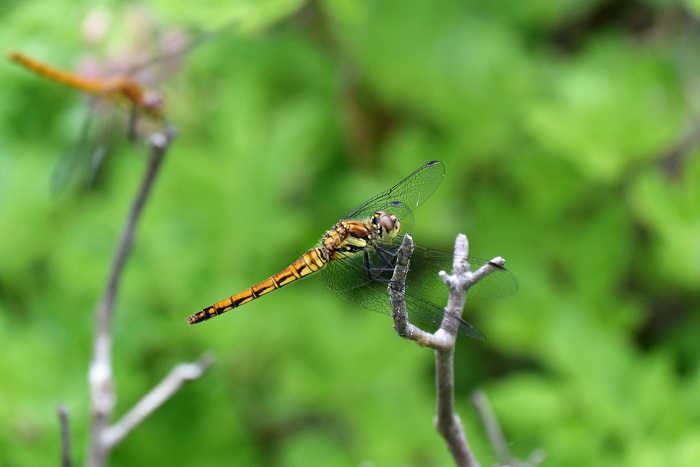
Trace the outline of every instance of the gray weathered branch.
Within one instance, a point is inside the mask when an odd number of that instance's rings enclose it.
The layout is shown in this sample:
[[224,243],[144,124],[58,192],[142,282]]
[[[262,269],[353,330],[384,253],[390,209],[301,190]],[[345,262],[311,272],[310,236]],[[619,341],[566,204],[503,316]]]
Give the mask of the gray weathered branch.
[[545,459],[545,454],[543,450],[539,449],[534,450],[526,461],[521,461],[513,457],[508,448],[508,444],[486,394],[483,390],[475,390],[472,395],[472,401],[486,430],[490,442],[499,461],[499,465],[513,467],[538,467]]
[[395,329],[400,336],[414,341],[419,345],[435,349],[437,403],[436,428],[445,440],[456,464],[460,466],[479,466],[470,448],[460,419],[454,408],[454,352],[458,331],[457,327],[447,325],[448,322],[456,322],[461,318],[466,298],[466,294],[470,287],[487,275],[503,267],[505,261],[498,256],[474,272],[470,271],[468,260],[468,242],[466,236],[459,234],[456,240],[454,255],[453,274],[449,275],[442,270],[439,275],[449,290],[449,298],[445,313],[450,319],[444,319],[440,328],[433,334],[421,330],[409,322],[405,301],[405,280],[409,271],[410,257],[414,247],[411,236],[406,234],[399,250],[393,276],[389,286],[390,298],[392,305]]
[[105,291],[96,309],[96,322],[94,346],[89,372],[92,420],[87,465],[97,467],[105,465],[110,451],[125,435],[175,392],[184,382],[198,377],[210,364],[209,358],[205,358],[194,364],[178,366],[152,391],[140,402],[114,427],[109,426],[116,402],[116,396],[114,388],[111,351],[112,343],[112,322],[114,306],[125,263],[132,245],[136,227],[157,175],[162,162],[175,136],[175,130],[169,127],[163,132],[152,135],[149,139],[151,150],[147,168],[138,192],[131,207],[124,230],[121,236],[108,278]]
[[58,406],[57,411],[59,419],[61,436],[61,467],[72,467],[73,463],[72,462],[71,443],[69,422],[68,415],[68,408],[62,404]]
[[197,379],[203,374],[214,361],[213,355],[205,354],[197,362],[179,364],[157,385],[137,403],[117,422],[107,428],[103,435],[103,441],[109,450],[117,445],[123,438],[173,395],[187,382]]

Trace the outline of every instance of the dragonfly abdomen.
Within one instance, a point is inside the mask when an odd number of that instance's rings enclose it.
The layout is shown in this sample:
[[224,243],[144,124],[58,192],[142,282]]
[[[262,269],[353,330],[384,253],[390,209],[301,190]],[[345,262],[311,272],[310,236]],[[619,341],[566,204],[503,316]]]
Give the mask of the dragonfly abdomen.
[[85,78],[57,69],[34,60],[20,53],[10,51],[7,55],[9,59],[40,75],[51,79],[62,84],[90,93],[99,93],[101,88],[100,81]]
[[310,250],[303,255],[293,263],[282,271],[255,285],[226,299],[214,304],[191,316],[187,320],[189,324],[193,324],[210,319],[277,289],[304,277],[317,271],[324,267],[329,260],[329,255],[328,250],[322,246]]
[[120,96],[139,108],[155,116],[160,116],[162,112],[162,99],[151,96],[137,83],[129,77],[118,77],[107,80],[85,78],[76,74],[58,69],[40,62],[18,52],[9,52],[7,55],[9,59],[15,62],[39,75],[68,86],[94,95],[115,96]]

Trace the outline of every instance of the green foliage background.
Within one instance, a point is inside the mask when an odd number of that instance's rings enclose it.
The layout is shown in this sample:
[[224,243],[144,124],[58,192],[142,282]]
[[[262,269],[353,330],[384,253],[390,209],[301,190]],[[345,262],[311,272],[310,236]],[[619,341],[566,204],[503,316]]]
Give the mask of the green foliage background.
[[[389,465],[447,465],[451,460],[433,427],[434,399],[432,353],[396,337],[388,318],[345,304],[311,278],[195,328],[185,325],[185,317],[280,270],[315,243],[340,216],[433,158],[443,161],[448,173],[438,192],[416,214],[416,242],[449,252],[457,232],[467,234],[476,257],[503,256],[520,283],[520,293],[505,300],[468,303],[465,315],[490,338],[486,343],[460,339],[456,361],[458,406],[474,450],[484,466],[497,461],[468,399],[472,390],[482,387],[490,398],[515,455],[523,459],[536,448],[545,450],[550,465],[696,465],[700,455],[700,240],[700,159],[697,145],[699,73],[698,2],[633,1],[433,2],[280,1],[260,2],[151,2],[148,9],[162,25],[194,25],[209,31],[238,20],[189,54],[181,71],[166,84],[171,120],[180,131],[149,200],[123,280],[113,325],[119,417],[175,365],[211,350],[218,361],[204,377],[184,388],[113,451],[113,465]],[[87,377],[96,302],[101,293],[118,237],[144,165],[145,147],[124,146],[95,190],[50,195],[49,182],[55,162],[77,133],[85,106],[75,91],[42,80],[7,62],[0,69],[0,466],[48,465],[60,457],[56,405],[68,405],[76,458],[84,459],[89,415]],[[0,44],[69,69],[91,48],[84,43],[78,26],[94,5],[53,0],[9,3],[1,9]],[[105,3],[119,29],[126,4]],[[126,39],[118,34],[104,49]]]

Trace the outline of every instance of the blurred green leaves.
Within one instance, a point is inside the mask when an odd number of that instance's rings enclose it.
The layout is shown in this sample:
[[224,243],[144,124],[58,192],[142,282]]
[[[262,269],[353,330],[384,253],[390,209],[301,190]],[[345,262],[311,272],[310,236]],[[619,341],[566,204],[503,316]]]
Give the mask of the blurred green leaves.
[[[656,2],[421,3],[265,2],[151,3],[156,22],[210,30],[234,22],[187,55],[184,68],[165,85],[170,119],[180,130],[147,206],[124,277],[115,320],[115,363],[120,415],[179,362],[212,348],[219,360],[209,373],[173,398],[114,452],[114,463],[201,465],[399,464],[444,465],[450,459],[433,427],[432,355],[395,337],[389,319],[340,302],[312,277],[194,328],[185,325],[185,317],[280,270],[309,248],[345,213],[429,160],[440,159],[448,169],[443,185],[416,215],[415,240],[426,247],[450,250],[456,234],[465,232],[477,257],[503,256],[521,284],[519,294],[506,300],[468,302],[465,316],[489,336],[486,344],[460,340],[457,362],[460,413],[482,464],[496,461],[465,396],[477,385],[485,388],[517,457],[542,447],[552,465],[695,465],[700,444],[698,347],[700,263],[700,166],[695,138],[697,62],[687,58],[699,47],[692,11]],[[83,456],[87,428],[87,370],[95,305],[144,162],[145,147],[129,145],[115,157],[104,183],[90,194],[71,192],[52,199],[48,186],[53,163],[76,135],[83,102],[72,90],[47,83],[8,63],[0,71],[3,139],[0,143],[0,349],[5,357],[0,362],[0,451],[11,465],[52,463],[58,454],[57,403],[68,403],[77,456]],[[0,43],[66,68],[102,47],[85,45],[76,28],[89,11],[57,2],[25,2],[5,11]],[[119,4],[110,7],[115,23],[124,17]]]
[[673,77],[673,62],[656,51],[631,43],[625,49],[619,46],[629,39],[603,37],[596,43],[592,44],[573,61],[554,65],[548,80],[550,86],[543,101],[532,108],[527,119],[532,129],[532,136],[541,146],[555,157],[563,157],[577,166],[582,173],[602,182],[613,183],[620,180],[626,171],[658,155],[676,138],[683,115],[683,107],[679,81]]

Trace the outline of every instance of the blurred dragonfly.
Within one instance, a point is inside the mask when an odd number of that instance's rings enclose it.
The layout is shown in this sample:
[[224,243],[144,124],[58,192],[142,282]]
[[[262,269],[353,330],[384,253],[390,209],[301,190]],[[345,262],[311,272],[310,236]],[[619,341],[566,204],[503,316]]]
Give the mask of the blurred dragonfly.
[[81,127],[80,135],[74,144],[61,158],[53,174],[52,187],[55,192],[59,192],[69,184],[76,175],[86,179],[89,186],[93,185],[106,156],[112,151],[120,138],[115,134],[120,121],[112,110],[115,105],[127,108],[129,113],[128,124],[128,136],[131,141],[146,136],[140,132],[138,125],[142,116],[159,125],[165,125],[163,97],[158,92],[145,90],[138,82],[126,75],[107,79],[86,77],[58,69],[18,52],[7,52],[8,59],[45,78],[71,87],[86,93],[90,96],[91,103],[90,112]]
[[[393,187],[371,198],[349,214],[324,235],[319,244],[282,271],[262,282],[204,309],[188,318],[188,323],[193,324],[210,319],[315,272],[319,271],[327,288],[347,301],[384,314],[391,315],[387,286],[392,276],[398,250],[404,233],[411,229],[413,220],[412,212],[430,196],[441,182],[444,175],[444,166],[439,161],[432,161],[417,170]],[[411,260],[406,289],[406,300],[410,321],[438,327],[446,316],[442,307],[435,303],[446,303],[447,291],[437,273],[441,270],[450,270],[454,259],[453,254],[430,250],[416,246]],[[470,289],[467,298],[497,298],[515,293],[518,287],[516,279],[506,269],[499,267],[495,272],[485,277]],[[460,319],[452,324],[461,334],[485,341],[485,336],[468,322]],[[487,262],[468,257],[469,265],[475,270]]]
[[[7,53],[8,59],[46,79],[63,84],[88,94],[90,105],[88,115],[84,120],[77,140],[62,156],[53,173],[52,186],[54,192],[59,192],[78,178],[89,187],[94,184],[105,159],[124,139],[124,132],[130,141],[142,140],[165,129],[167,122],[163,94],[154,89],[156,81],[166,76],[172,76],[180,66],[182,57],[193,48],[207,40],[220,31],[186,33],[182,31],[170,30],[159,34],[158,48],[161,53],[145,59],[145,50],[153,48],[139,42],[138,49],[123,55],[115,56],[98,66],[93,65],[91,72],[84,75],[61,70],[19,52],[13,51]],[[114,108],[126,110],[128,114],[125,132],[123,115]],[[146,20],[137,23],[147,30]],[[141,36],[147,36],[146,31],[138,31]],[[98,73],[94,68],[102,69]]]

